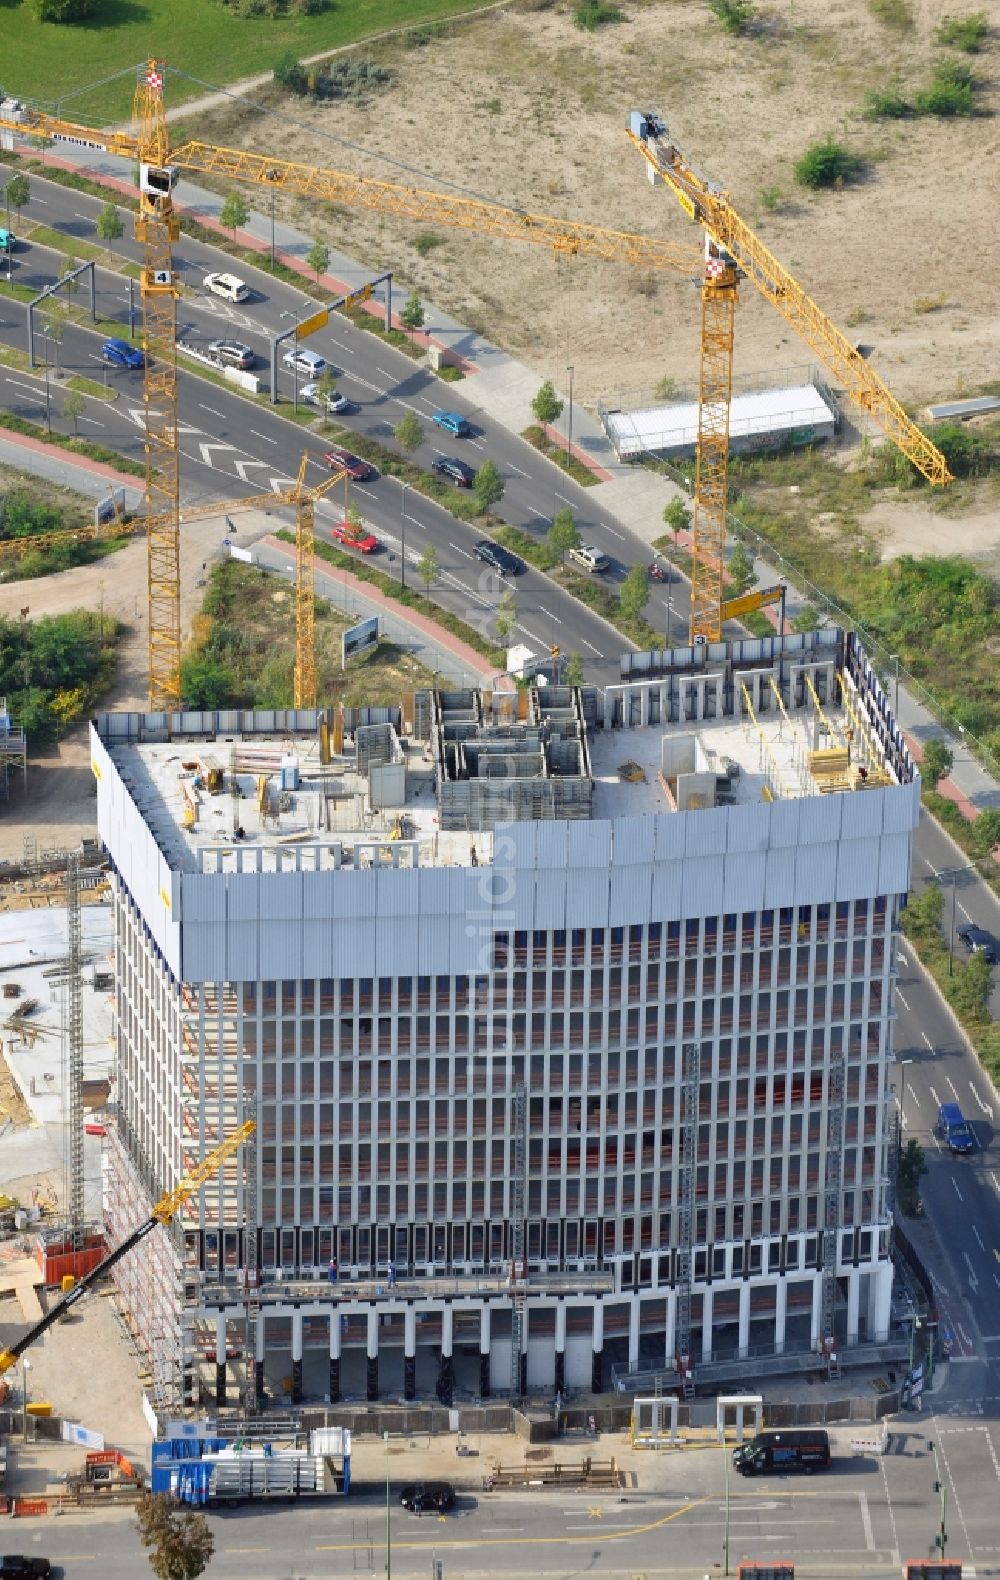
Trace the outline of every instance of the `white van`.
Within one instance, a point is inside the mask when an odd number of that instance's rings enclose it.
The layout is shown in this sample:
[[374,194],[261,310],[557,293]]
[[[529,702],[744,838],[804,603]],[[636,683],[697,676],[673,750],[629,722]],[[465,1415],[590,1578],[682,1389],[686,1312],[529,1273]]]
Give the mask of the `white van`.
[[240,302],[248,300],[251,293],[246,283],[230,273],[213,273],[206,276],[203,282],[207,290],[231,302]]

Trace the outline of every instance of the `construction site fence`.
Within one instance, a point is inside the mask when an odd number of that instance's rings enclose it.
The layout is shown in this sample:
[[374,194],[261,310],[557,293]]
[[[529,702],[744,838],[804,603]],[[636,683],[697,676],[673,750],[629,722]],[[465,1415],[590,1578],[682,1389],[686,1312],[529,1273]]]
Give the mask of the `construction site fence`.
[[586,1405],[563,1407],[557,1416],[550,1401],[521,1409],[509,1403],[463,1405],[452,1409],[436,1406],[333,1407],[303,1411],[302,1428],[305,1433],[326,1426],[347,1427],[357,1440],[368,1437],[424,1435],[510,1433],[532,1443],[549,1442],[565,1434],[628,1431],[632,1406],[618,1398],[596,1399]]

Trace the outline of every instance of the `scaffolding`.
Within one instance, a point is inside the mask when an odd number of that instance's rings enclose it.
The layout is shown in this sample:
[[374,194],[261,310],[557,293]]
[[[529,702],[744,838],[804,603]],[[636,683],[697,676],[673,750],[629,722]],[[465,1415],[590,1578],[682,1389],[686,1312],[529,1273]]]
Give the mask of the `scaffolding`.
[[68,947],[64,977],[65,1049],[68,1083],[67,1108],[69,1131],[67,1162],[69,1175],[68,1206],[69,1227],[75,1252],[82,1246],[84,1233],[84,1114],[83,1110],[84,1046],[82,990],[82,930],[79,852],[69,854],[65,877]]
[[26,792],[27,758],[27,739],[23,730],[14,728],[6,697],[0,697],[0,800],[8,800],[10,793],[10,780],[12,773],[20,769],[22,776],[22,787]]
[[[257,1370],[258,1324],[260,1311],[260,1278],[259,1274],[257,1197],[258,1185],[256,1130],[243,1144],[243,1214],[245,1310],[245,1370],[243,1394],[243,1412],[248,1418],[256,1414],[258,1405]],[[244,1087],[243,1119],[257,1119],[254,1092]]]
[[684,1398],[693,1397],[694,1389],[691,1373],[691,1318],[697,1139],[700,1087],[700,1045],[684,1044],[682,1052],[681,1090],[682,1109],[677,1250],[676,1255],[676,1302],[675,1347],[677,1366]]
[[831,1374],[836,1370],[833,1358],[836,1352],[835,1319],[838,1249],[841,1208],[842,1160],[844,1136],[844,1056],[842,1050],[830,1057],[827,1102],[827,1145],[825,1174],[822,1290],[821,1297],[821,1347],[829,1359]]
[[513,1398],[520,1398],[525,1390],[524,1368],[526,1313],[525,1223],[525,1180],[527,1156],[526,1135],[527,1101],[525,1086],[519,1085],[514,1089],[512,1104],[512,1131],[513,1147],[511,1187],[511,1271],[512,1305],[511,1393]]

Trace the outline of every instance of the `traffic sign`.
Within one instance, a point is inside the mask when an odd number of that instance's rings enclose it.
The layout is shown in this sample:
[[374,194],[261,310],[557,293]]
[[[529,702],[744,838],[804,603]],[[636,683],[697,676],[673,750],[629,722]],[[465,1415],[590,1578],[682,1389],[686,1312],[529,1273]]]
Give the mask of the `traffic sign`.
[[295,336],[297,340],[303,339],[312,333],[326,326],[329,321],[329,309],[325,308],[319,310],[296,326]]

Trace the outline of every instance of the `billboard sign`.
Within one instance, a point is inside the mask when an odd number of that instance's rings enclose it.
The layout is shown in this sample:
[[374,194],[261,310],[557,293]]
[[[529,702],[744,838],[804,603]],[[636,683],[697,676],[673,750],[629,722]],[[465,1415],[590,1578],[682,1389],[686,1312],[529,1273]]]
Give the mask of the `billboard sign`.
[[99,529],[103,526],[113,523],[118,523],[123,519],[125,511],[125,491],[124,487],[112,488],[111,494],[95,503],[95,527]]
[[377,616],[362,621],[344,631],[342,637],[342,666],[345,666],[348,659],[378,644],[379,636],[379,622]]

